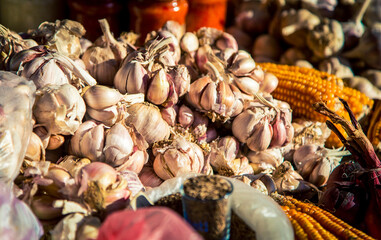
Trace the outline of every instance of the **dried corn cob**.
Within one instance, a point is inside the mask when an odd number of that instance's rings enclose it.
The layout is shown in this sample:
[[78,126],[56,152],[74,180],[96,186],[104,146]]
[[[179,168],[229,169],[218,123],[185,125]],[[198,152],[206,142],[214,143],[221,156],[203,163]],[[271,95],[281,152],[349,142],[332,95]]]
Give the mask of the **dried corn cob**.
[[365,239],[367,240],[374,239],[363,232],[351,226],[332,214],[311,203],[303,202],[289,196],[284,196],[277,194],[272,194],[273,198],[279,203],[289,218],[294,228],[295,236],[296,239]]
[[[279,82],[278,86],[273,93],[274,98],[288,102],[293,110],[293,116],[316,121],[324,122],[327,118],[313,110],[312,104],[321,100],[325,101],[328,107],[348,119],[350,118],[340,103],[338,99],[342,98],[348,102],[356,117],[360,117],[371,108],[373,104],[373,100],[369,99],[366,95],[354,89],[344,86],[343,80],[334,75],[314,69],[286,65],[282,65],[271,63],[258,63],[264,70],[272,73],[279,78]],[[343,144],[333,133],[327,140],[326,145],[329,147],[338,147]]]

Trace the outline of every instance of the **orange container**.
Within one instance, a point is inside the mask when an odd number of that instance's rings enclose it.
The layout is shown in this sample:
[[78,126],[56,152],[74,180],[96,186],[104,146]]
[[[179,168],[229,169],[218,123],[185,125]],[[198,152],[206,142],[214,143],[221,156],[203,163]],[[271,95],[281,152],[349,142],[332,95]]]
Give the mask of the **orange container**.
[[202,27],[210,27],[222,30],[224,29],[226,20],[227,0],[189,0],[189,9],[186,21],[186,31],[196,31]]
[[141,43],[144,42],[146,35],[150,32],[158,29],[162,27],[167,20],[173,20],[178,22],[183,25],[185,24],[186,17],[188,10],[188,0],[133,0],[129,2],[130,20],[130,29],[136,33],[141,34],[140,41]]

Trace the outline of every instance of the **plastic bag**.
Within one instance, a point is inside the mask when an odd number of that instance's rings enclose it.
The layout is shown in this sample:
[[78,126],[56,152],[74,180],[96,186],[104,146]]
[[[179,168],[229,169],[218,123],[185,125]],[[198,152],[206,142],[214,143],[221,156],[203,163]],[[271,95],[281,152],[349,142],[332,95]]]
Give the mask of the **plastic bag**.
[[29,81],[10,72],[0,71],[0,181],[11,183],[18,174],[23,160],[32,130],[32,108],[34,103],[36,87],[33,82]]
[[97,240],[121,240],[125,239],[144,240],[148,239],[163,240],[174,240],[178,239],[187,240],[201,240],[202,238],[188,223],[175,212],[170,209],[162,207],[150,207],[148,208],[142,208],[135,211],[133,210],[125,210],[116,212],[109,216],[101,226]]
[[20,200],[15,197],[12,190],[10,186],[0,181],[0,233],[1,239],[6,240],[30,240],[39,239],[43,234],[43,230],[41,225],[31,210],[24,202]]
[[[294,235],[293,228],[288,218],[278,204],[270,197],[266,195],[238,180],[226,178],[232,182],[234,190],[232,196],[232,209],[251,229],[255,231],[257,240],[266,239],[287,239],[294,240]],[[164,182],[158,187],[147,191],[145,195],[151,202],[155,202],[163,197],[180,191],[180,188],[184,180],[190,177],[197,176],[196,174],[187,174],[174,178],[170,179]]]

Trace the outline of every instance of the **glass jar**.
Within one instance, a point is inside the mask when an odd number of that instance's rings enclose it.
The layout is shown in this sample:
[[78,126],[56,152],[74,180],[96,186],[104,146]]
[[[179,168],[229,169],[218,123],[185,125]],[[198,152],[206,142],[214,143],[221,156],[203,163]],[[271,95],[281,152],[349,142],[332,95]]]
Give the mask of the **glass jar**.
[[70,18],[81,23],[85,27],[86,31],[85,37],[92,41],[96,40],[99,37],[103,34],[101,30],[100,25],[98,19],[106,18],[110,26],[111,31],[114,33],[114,37],[118,35],[121,28],[120,26],[121,18],[122,5],[116,0],[94,0],[90,1],[86,0],[69,0],[70,14]]
[[223,30],[225,26],[227,6],[227,0],[189,0],[189,9],[186,21],[186,31],[196,31],[202,27],[210,27],[218,29]]
[[133,0],[129,2],[130,20],[130,30],[141,35],[139,39],[140,43],[143,43],[148,33],[154,30],[157,30],[163,26],[166,21],[171,20],[176,21],[182,25],[185,25],[186,15],[188,11],[188,4],[187,0]]

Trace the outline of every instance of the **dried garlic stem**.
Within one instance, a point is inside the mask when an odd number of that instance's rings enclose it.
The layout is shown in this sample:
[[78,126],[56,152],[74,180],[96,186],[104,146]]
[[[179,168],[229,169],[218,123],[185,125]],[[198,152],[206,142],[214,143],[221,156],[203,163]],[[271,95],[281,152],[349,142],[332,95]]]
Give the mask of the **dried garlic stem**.
[[118,63],[121,63],[125,56],[126,50],[121,43],[120,43],[115,39],[110,30],[110,27],[106,19],[101,19],[99,20],[100,26],[105,37],[107,42],[109,45],[113,53],[115,58]]

